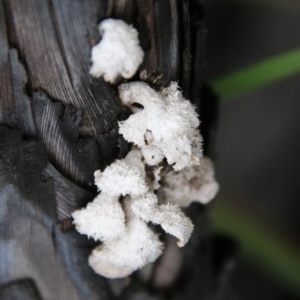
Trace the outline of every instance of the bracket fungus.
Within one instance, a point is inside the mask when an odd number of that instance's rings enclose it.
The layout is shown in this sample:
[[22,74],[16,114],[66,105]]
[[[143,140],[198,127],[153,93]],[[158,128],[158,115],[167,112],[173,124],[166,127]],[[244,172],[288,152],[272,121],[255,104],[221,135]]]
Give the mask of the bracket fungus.
[[102,38],[99,43],[92,48],[92,58],[91,56],[92,65],[90,69],[90,75],[97,77],[103,76],[104,80],[113,84],[119,76],[128,79],[132,77],[137,71],[144,58],[144,53],[139,42],[137,29],[121,20],[107,19],[100,23],[98,27]]

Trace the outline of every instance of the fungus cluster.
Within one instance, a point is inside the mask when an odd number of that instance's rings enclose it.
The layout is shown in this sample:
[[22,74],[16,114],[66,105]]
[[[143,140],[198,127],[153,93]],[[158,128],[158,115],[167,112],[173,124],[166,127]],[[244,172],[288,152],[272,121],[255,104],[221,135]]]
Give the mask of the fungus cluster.
[[[127,276],[149,263],[154,261],[162,254],[163,244],[157,232],[148,226],[148,222],[161,227],[164,231],[177,239],[177,244],[180,248],[187,243],[193,231],[193,225],[190,219],[182,212],[181,207],[187,206],[193,201],[207,203],[213,198],[218,190],[218,185],[215,181],[213,167],[208,158],[202,158],[201,143],[202,139],[199,130],[199,121],[195,109],[189,101],[184,98],[176,83],[172,82],[167,88],[157,91],[144,82],[132,82],[119,86],[119,97],[123,104],[132,111],[132,115],[126,120],[119,123],[119,132],[128,142],[132,144],[132,148],[125,158],[117,160],[103,170],[95,171],[95,183],[99,192],[98,196],[84,208],[76,211],[72,214],[76,228],[79,232],[101,243],[92,252],[89,258],[89,263],[95,272],[108,278],[118,278]],[[136,38],[137,34],[132,27],[119,20],[107,20],[99,25],[106,33],[100,43],[93,48],[91,74],[103,75],[104,79],[112,82],[118,75],[110,73],[101,68],[95,71],[96,65],[103,66],[106,55],[98,57],[97,51],[111,51],[103,45],[111,40],[118,39],[118,35],[125,29]],[[120,58],[116,53],[116,61],[111,62],[113,66],[118,65],[122,69],[125,63],[123,54],[127,51],[125,46],[119,47]],[[141,62],[140,52],[137,58],[140,62],[130,74],[133,76]],[[111,26],[113,21],[121,27],[113,29]],[[128,42],[126,34],[125,39],[121,38],[122,43]],[[134,40],[133,44],[138,47],[138,41]],[[124,76],[123,72],[117,72]]]
[[[189,101],[184,99],[176,83],[172,82],[169,87],[163,89],[157,92],[144,82],[135,82],[121,85],[119,89],[119,94],[123,104],[129,107],[134,113],[128,120],[119,123],[119,131],[126,140],[134,144],[140,148],[148,165],[156,165],[166,158],[168,164],[172,166],[175,171],[179,171],[192,164],[199,164],[202,155],[201,146],[201,137],[198,130],[199,124],[199,120],[194,108]],[[136,109],[137,104],[144,109]]]

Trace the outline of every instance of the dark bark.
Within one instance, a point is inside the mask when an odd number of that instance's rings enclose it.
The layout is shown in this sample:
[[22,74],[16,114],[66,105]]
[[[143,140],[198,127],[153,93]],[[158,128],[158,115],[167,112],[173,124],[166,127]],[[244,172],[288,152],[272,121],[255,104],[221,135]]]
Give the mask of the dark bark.
[[0,299],[5,300],[12,300],[10,299],[19,300],[40,300],[42,299],[33,281],[29,279],[24,279],[18,281],[12,282],[2,287],[0,291]]
[[[0,0],[0,225],[0,299],[114,299],[109,282],[88,268],[87,257],[95,244],[77,233],[71,225],[70,213],[93,199],[95,192],[93,184],[93,172],[108,165],[116,158],[125,155],[128,148],[125,141],[117,135],[117,121],[128,116],[128,112],[122,107],[116,93],[116,88],[99,79],[92,79],[88,74],[91,46],[99,40],[96,24],[105,17],[121,18],[134,25],[139,30],[141,42],[146,54],[144,62],[134,80],[141,74],[143,80],[158,88],[166,85],[172,80],[177,80],[185,95],[190,97],[204,116],[208,106],[214,115],[214,106],[204,104],[200,98],[202,82],[204,28],[202,11],[196,6],[191,13],[188,1],[163,0],[114,0],[71,0]],[[215,277],[212,266],[211,236],[205,210],[198,205],[192,214],[197,229],[191,241],[184,251],[184,265],[176,286],[155,292],[176,299],[211,299],[215,293],[212,288]],[[140,284],[137,276],[132,276],[132,283],[122,297],[132,298],[136,291],[153,291],[150,284]],[[208,119],[205,128],[208,137],[211,125]]]

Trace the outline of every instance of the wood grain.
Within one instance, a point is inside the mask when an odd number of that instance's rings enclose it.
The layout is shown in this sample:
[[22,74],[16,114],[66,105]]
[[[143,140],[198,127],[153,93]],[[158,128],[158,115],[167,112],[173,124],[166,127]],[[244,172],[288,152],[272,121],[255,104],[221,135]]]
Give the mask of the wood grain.
[[[128,145],[118,134],[118,120],[128,118],[128,111],[123,108],[117,96],[117,85],[109,85],[101,79],[93,79],[88,75],[91,47],[100,39],[97,27],[99,21],[107,17],[121,18],[132,24],[138,29],[142,46],[145,52],[145,59],[137,74],[132,80],[142,79],[157,88],[168,85],[172,79],[180,82],[186,96],[192,95],[192,99],[200,108],[199,92],[202,82],[202,52],[203,24],[192,23],[189,1],[185,0],[10,0],[0,0],[0,299],[42,299],[46,300],[83,299],[116,299],[107,280],[95,274],[87,264],[87,258],[95,243],[74,231],[70,214],[93,199],[96,193],[93,183],[93,172],[98,168],[102,169],[118,157],[124,156],[128,150]],[[209,243],[207,243],[208,227],[204,211],[192,210],[199,213],[193,220],[200,226],[193,241],[184,252],[186,263],[183,267],[183,275],[188,274],[190,284],[183,280],[179,290],[173,287],[171,289],[186,299],[194,299],[191,291],[195,291],[205,299],[211,293],[206,284],[211,280]],[[145,285],[134,275],[129,286],[118,299],[132,299],[139,290],[147,294],[152,284]],[[194,257],[199,267],[193,271],[190,262]],[[172,295],[169,290],[157,294],[158,299],[163,299],[163,295]],[[197,253],[200,244],[207,248],[207,253]],[[190,57],[194,50],[196,56]],[[191,34],[191,28],[197,29]]]

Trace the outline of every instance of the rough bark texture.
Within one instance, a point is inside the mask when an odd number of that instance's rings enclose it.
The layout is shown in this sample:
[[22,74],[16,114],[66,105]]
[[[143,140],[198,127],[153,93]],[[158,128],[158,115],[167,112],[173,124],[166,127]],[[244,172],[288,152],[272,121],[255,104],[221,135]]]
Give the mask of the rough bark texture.
[[[108,17],[120,18],[134,24],[140,34],[141,42],[146,54],[144,62],[134,80],[141,78],[156,87],[166,86],[171,80],[178,80],[184,92],[198,107],[204,116],[213,106],[205,104],[200,98],[202,82],[204,28],[201,7],[193,2],[191,11],[189,1],[163,0],[23,0],[0,0],[0,251],[0,299],[73,299],[117,299],[111,288],[111,282],[97,275],[88,267],[87,258],[94,244],[85,237],[78,234],[71,225],[70,213],[93,199],[95,192],[93,184],[93,172],[110,164],[115,158],[124,156],[128,148],[126,142],[119,137],[117,131],[117,121],[128,116],[128,112],[122,107],[116,94],[115,87],[107,84],[100,79],[92,79],[88,74],[91,46],[99,40],[96,24],[102,19]],[[184,250],[184,262],[181,273],[175,285],[167,289],[153,290],[150,283],[140,283],[138,276],[132,276],[131,283],[119,297],[126,299],[136,299],[137,295],[157,294],[158,299],[201,299],[211,299],[216,296],[216,275],[213,268],[213,255],[211,238],[205,209],[199,205],[189,211],[197,228],[192,240]],[[204,118],[204,134],[208,139],[211,118]]]

